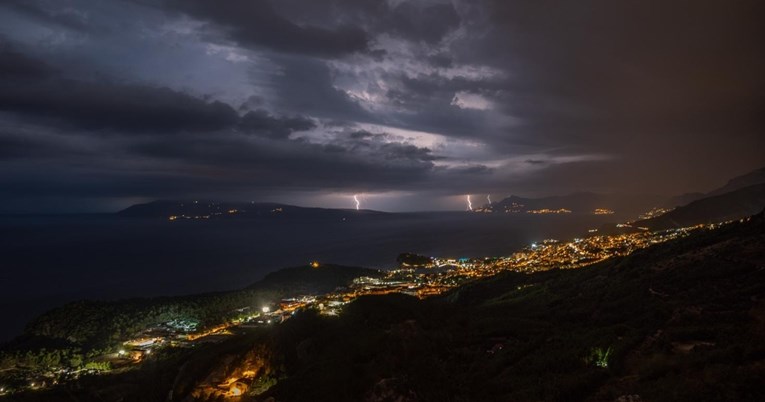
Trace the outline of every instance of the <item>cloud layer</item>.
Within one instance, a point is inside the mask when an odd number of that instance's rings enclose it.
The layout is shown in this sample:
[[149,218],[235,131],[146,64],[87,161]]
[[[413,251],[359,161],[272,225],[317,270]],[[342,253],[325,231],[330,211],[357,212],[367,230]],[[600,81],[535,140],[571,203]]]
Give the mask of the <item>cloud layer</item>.
[[277,199],[295,203],[346,206],[349,194],[365,193],[368,206],[392,210],[461,207],[455,194],[558,194],[578,190],[671,194],[710,189],[732,176],[764,165],[765,53],[761,44],[763,5],[757,1],[675,3],[586,1],[567,4],[548,1],[451,0],[230,0],[220,1],[186,0],[14,1],[0,3],[0,212],[105,209],[154,198]]

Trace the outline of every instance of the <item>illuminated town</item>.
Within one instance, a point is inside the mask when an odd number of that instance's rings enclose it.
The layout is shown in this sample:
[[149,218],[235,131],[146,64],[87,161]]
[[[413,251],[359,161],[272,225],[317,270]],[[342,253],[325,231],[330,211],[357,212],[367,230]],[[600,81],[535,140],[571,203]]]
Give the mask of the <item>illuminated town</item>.
[[[565,241],[546,239],[528,246],[508,256],[479,258],[419,257],[416,263],[403,262],[395,269],[387,271],[380,277],[357,277],[345,288],[324,294],[306,295],[297,294],[256,308],[246,306],[233,311],[217,325],[203,329],[193,320],[176,319],[145,329],[138,337],[123,340],[121,348],[101,356],[79,369],[57,368],[45,371],[17,369],[28,385],[25,389],[40,389],[78,378],[83,375],[93,375],[135,366],[146,360],[156,349],[169,347],[188,348],[207,343],[216,343],[253,328],[266,327],[284,322],[299,310],[314,309],[324,316],[340,316],[345,305],[362,296],[402,293],[423,299],[443,293],[468,282],[506,272],[532,273],[554,269],[575,269],[615,257],[624,256],[652,245],[687,236],[696,231],[716,229],[725,223],[658,231],[642,230],[632,233],[609,236],[597,235]],[[203,385],[197,393],[237,397],[245,391],[247,382],[240,379],[249,379],[258,371],[249,366],[237,371],[239,377],[222,379],[216,383]],[[322,269],[322,262],[313,261],[308,264],[313,269]],[[0,395],[10,392],[6,387],[1,387]]]
[[663,215],[673,210],[672,208],[653,208],[653,209],[647,212],[640,215],[639,214],[638,220],[645,220],[655,218]]
[[[499,208],[489,204],[473,209],[469,209],[469,211],[480,213],[492,213],[496,212],[513,213],[544,214],[569,214],[575,211],[567,208],[549,208],[527,209],[525,205],[519,203],[513,202],[509,205],[505,205],[501,211]],[[616,211],[606,208],[597,208],[588,213],[595,215],[613,215]],[[641,217],[653,213],[652,217],[668,211],[668,210],[657,208],[643,215],[642,214],[640,219],[645,219]]]
[[765,0],[711,1],[345,0],[0,0],[0,324],[0,402],[218,402],[765,401],[765,121],[762,111],[765,98]]

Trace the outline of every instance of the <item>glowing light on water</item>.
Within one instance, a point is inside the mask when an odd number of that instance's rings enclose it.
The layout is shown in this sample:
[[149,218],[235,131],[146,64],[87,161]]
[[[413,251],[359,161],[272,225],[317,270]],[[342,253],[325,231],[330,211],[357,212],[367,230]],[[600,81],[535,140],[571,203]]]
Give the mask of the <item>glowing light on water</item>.
[[471,202],[471,197],[470,195],[466,195],[467,206],[467,210],[472,211],[473,211],[472,200]]

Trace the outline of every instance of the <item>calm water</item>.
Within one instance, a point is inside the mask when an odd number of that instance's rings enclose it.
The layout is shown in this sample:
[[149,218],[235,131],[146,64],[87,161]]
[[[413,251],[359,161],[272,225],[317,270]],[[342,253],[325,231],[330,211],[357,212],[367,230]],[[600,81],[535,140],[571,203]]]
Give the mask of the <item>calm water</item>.
[[267,273],[282,267],[304,264],[311,260],[380,268],[391,268],[398,253],[407,251],[436,256],[472,257],[504,255],[533,242],[548,238],[566,239],[582,235],[588,229],[609,221],[609,217],[566,215],[491,215],[456,213],[414,213],[359,217],[345,220],[321,218],[299,220],[279,219],[254,219],[169,222],[164,220],[127,218],[103,215],[44,217],[0,217],[0,307],[3,323],[0,327],[0,341],[19,333],[27,321],[39,313],[68,301],[86,298],[110,299],[143,296],[174,295],[240,288],[259,280]]

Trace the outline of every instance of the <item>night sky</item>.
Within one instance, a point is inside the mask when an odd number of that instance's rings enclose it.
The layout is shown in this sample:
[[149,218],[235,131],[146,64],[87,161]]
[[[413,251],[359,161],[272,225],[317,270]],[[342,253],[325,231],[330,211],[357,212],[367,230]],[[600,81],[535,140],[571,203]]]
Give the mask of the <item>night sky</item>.
[[499,199],[510,194],[533,196],[586,191],[677,195],[689,191],[710,191],[730,178],[765,165],[765,2],[737,1],[285,0],[48,0],[3,0],[0,4],[0,212],[66,212],[113,211],[133,203],[159,199],[251,200],[352,208],[352,194],[361,194],[362,207],[385,210],[464,209],[463,194]]

